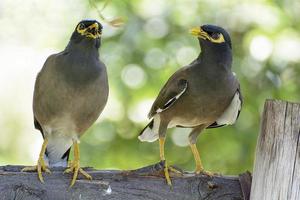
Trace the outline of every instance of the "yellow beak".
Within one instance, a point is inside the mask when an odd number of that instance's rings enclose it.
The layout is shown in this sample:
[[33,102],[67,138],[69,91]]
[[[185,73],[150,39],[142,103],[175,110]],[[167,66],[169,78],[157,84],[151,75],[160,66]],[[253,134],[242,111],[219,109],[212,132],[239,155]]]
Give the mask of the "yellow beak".
[[200,28],[202,27],[195,27],[189,30],[190,34],[195,35],[193,36],[199,37],[203,39],[209,39],[209,35],[202,29]]
[[[101,31],[99,34],[99,27],[98,23],[93,23],[95,24],[90,25],[86,30],[84,34],[87,37],[95,39],[100,37],[101,35]],[[94,34],[89,32],[88,30],[91,30],[94,29],[96,30],[96,33]]]
[[98,23],[95,23],[91,25],[87,28],[91,29],[95,28],[97,31],[99,27]]

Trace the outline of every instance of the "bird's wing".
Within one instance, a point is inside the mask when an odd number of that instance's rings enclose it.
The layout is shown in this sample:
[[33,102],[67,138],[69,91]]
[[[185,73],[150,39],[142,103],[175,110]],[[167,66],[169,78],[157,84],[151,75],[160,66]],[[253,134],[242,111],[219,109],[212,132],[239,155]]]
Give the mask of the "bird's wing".
[[35,111],[37,108],[35,107],[39,107],[37,105],[36,99],[37,99],[36,97],[40,95],[43,95],[43,88],[41,88],[41,83],[42,79],[41,76],[46,69],[47,68],[52,65],[50,65],[50,63],[52,64],[54,60],[55,56],[55,54],[53,54],[48,57],[45,62],[42,69],[41,70],[38,74],[36,78],[34,90],[33,106],[34,114],[34,124],[35,128],[39,130],[43,136],[44,138],[44,135],[42,127],[40,124],[40,123],[35,115]]
[[153,117],[156,113],[160,113],[169,108],[184,94],[188,87],[188,82],[185,78],[185,68],[183,68],[174,74],[173,74],[161,90],[158,96],[154,102],[150,111],[148,115],[149,118]]
[[240,85],[237,79],[236,78],[237,88],[237,89],[230,104],[224,112],[214,123],[207,127],[208,129],[211,128],[216,128],[221,127],[227,125],[234,124],[235,122],[238,118],[240,114],[242,107],[243,103],[243,99],[240,87]]

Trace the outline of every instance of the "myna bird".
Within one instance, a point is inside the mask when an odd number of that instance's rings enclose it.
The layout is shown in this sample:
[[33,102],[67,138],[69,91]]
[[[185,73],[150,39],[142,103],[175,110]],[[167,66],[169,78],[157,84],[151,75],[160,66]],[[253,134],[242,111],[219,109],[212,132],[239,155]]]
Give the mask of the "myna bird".
[[39,179],[43,183],[42,171],[50,172],[49,167],[60,166],[67,167],[70,150],[72,145],[74,149],[74,159],[65,172],[74,172],[71,186],[73,186],[77,178],[78,172],[82,173],[87,179],[93,178],[81,168],[79,162],[79,139],[92,124],[96,121],[106,104],[108,97],[108,81],[106,67],[100,60],[98,50],[101,44],[102,25],[95,20],[82,20],[76,27],[65,50],[59,53],[49,56],[37,76],[35,84],[33,100],[34,125],[42,134],[44,140],[40,154],[38,159],[37,166],[24,168],[23,171],[37,171]]
[[242,104],[242,98],[239,82],[231,70],[232,60],[232,49],[230,36],[223,28],[212,25],[203,25],[203,26],[191,29],[191,34],[198,37],[201,49],[199,56],[190,64],[180,69],[173,74],[161,90],[153,104],[148,116],[153,119],[144,129],[139,136],[140,141],[152,142],[159,139],[160,153],[160,159],[165,163],[164,168],[165,176],[168,184],[171,185],[171,181],[169,177],[167,165],[165,161],[164,150],[165,139],[167,129],[174,127],[192,128],[189,138],[189,144],[193,153],[196,165],[195,173],[204,172],[199,153],[196,146],[197,137],[205,128],[214,128],[235,123],[239,115]]

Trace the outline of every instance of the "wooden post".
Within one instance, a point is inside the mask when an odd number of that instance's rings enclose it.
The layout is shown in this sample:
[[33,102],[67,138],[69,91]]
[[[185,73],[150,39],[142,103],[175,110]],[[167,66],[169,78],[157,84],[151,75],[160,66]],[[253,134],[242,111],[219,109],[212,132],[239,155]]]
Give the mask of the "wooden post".
[[251,191],[250,200],[300,200],[300,142],[299,144],[300,136],[300,104],[274,100],[267,100],[265,104],[261,128],[261,132],[258,139],[256,150],[256,154]]

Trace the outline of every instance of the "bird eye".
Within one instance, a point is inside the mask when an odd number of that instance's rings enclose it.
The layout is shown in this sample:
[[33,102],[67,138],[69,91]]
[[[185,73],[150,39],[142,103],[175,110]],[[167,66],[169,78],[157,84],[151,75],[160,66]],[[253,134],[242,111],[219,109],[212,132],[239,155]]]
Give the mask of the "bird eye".
[[219,39],[220,35],[219,33],[212,33],[211,36],[211,38],[215,40]]
[[80,30],[81,30],[85,28],[85,26],[82,22],[81,25],[80,23],[78,27],[79,29]]

